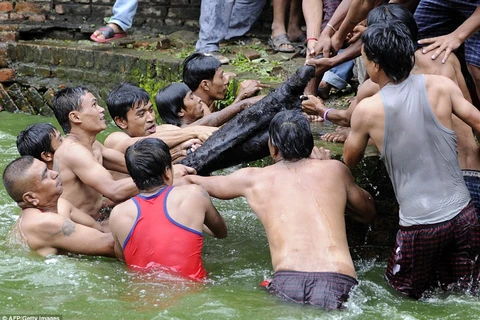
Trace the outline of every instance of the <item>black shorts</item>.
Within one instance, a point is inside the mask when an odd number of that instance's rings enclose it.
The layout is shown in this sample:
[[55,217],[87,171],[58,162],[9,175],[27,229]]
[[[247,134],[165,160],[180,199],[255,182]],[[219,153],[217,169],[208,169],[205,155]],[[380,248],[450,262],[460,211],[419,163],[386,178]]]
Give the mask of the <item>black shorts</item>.
[[279,271],[274,274],[274,279],[265,287],[268,291],[290,301],[303,304],[309,304],[321,307],[325,309],[342,309],[343,303],[347,301],[350,292],[358,283],[356,279],[350,276],[331,272],[311,272],[289,271]]

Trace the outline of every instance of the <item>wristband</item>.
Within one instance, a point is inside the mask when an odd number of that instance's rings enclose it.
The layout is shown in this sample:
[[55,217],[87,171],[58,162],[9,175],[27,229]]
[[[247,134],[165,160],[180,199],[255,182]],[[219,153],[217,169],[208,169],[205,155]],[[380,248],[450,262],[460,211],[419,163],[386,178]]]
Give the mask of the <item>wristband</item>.
[[334,32],[337,32],[337,28],[336,30],[335,27],[329,23],[328,22],[326,26],[330,27]]
[[327,118],[328,112],[331,112],[329,111],[334,110],[334,108],[329,108],[324,112],[323,117],[324,122],[329,122]]
[[310,40],[317,41],[318,43],[318,39],[313,37],[309,38],[307,38],[306,43],[307,45]]

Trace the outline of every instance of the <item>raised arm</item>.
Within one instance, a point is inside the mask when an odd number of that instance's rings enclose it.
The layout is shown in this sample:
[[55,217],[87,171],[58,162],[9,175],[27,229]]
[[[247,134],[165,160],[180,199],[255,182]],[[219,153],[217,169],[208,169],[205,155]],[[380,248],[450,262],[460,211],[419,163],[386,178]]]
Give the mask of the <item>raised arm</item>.
[[246,195],[246,194],[253,185],[252,173],[259,168],[244,168],[238,170],[231,174],[226,176],[216,176],[204,177],[191,175],[183,178],[188,183],[194,183],[203,187],[210,195],[219,199],[227,200]]
[[467,100],[465,98],[461,90],[450,79],[444,78],[444,80],[449,82],[453,85],[448,85],[448,91],[450,95],[451,99],[452,107],[452,112],[471,127],[478,132],[480,132],[480,111],[472,104]]
[[34,250],[43,255],[48,254],[48,248],[53,248],[66,251],[71,253],[89,255],[98,255],[111,257],[115,257],[114,250],[114,241],[111,233],[103,233],[95,229],[78,224],[60,215],[55,214],[51,214],[33,228],[30,228],[29,233],[33,238],[30,244]]
[[202,204],[205,210],[205,217],[204,224],[205,228],[204,229],[208,234],[217,238],[225,238],[227,235],[227,227],[225,222],[222,216],[218,212],[211,201],[210,195],[203,189],[199,191],[203,197]]
[[349,170],[346,166],[342,164],[341,175],[345,184],[347,192],[347,208],[346,213],[350,216],[355,220],[362,223],[367,224],[372,223],[376,215],[376,211],[373,197],[367,191],[360,187],[355,183],[354,178]]
[[[91,216],[72,205],[68,200],[59,197],[57,207],[58,205],[58,213],[63,216],[71,220],[76,223],[89,227],[96,229],[102,232],[106,232],[105,231],[101,224],[93,219]],[[93,215],[97,213],[92,213]]]
[[63,162],[69,165],[71,170],[82,182],[100,193],[104,196],[116,203],[123,201],[135,195],[139,192],[131,178],[126,178],[118,180],[114,180],[110,172],[97,162],[93,155],[86,149],[80,146],[73,146],[77,150],[72,150],[66,157]]
[[368,98],[359,103],[353,112],[351,119],[351,130],[345,142],[344,147],[344,151],[343,155],[344,163],[350,168],[355,167],[363,158],[366,146],[368,142],[369,136],[368,128],[366,123],[365,114],[369,110],[366,110],[368,101]]
[[206,115],[200,119],[189,125],[204,126],[210,126],[217,127],[222,125],[232,118],[240,112],[244,110],[262,98],[264,96],[257,96],[249,98],[234,103],[231,105],[219,111]]
[[106,169],[128,174],[128,171],[126,167],[125,158],[123,153],[117,150],[103,146],[100,142],[96,141],[93,145],[98,148],[102,152],[103,165]]

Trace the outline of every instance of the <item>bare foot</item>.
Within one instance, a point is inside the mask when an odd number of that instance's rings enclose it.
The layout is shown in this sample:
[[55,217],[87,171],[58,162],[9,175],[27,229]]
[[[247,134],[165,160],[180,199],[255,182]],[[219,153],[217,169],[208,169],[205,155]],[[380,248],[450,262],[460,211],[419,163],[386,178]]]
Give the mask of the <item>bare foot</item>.
[[340,128],[342,129],[338,129],[334,132],[331,132],[324,135],[320,138],[324,141],[331,142],[335,142],[344,143],[347,138],[350,131],[350,128]]

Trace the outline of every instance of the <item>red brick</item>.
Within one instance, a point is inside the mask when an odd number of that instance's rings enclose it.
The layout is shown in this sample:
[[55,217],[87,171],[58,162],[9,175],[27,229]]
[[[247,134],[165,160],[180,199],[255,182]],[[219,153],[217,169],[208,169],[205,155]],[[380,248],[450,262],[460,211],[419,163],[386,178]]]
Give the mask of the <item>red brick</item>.
[[9,12],[13,10],[13,6],[11,2],[0,2],[0,12]]
[[15,41],[16,39],[16,33],[14,32],[13,32],[4,31],[0,32],[0,41],[5,41],[3,42],[11,41]]
[[43,13],[43,9],[41,5],[25,2],[17,2],[15,7],[15,11],[21,13],[36,13],[40,14]]
[[11,81],[15,78],[15,70],[13,69],[0,69],[0,83],[4,82]]
[[45,22],[46,20],[46,16],[43,14],[39,15],[33,15],[28,18],[29,21],[32,22]]

